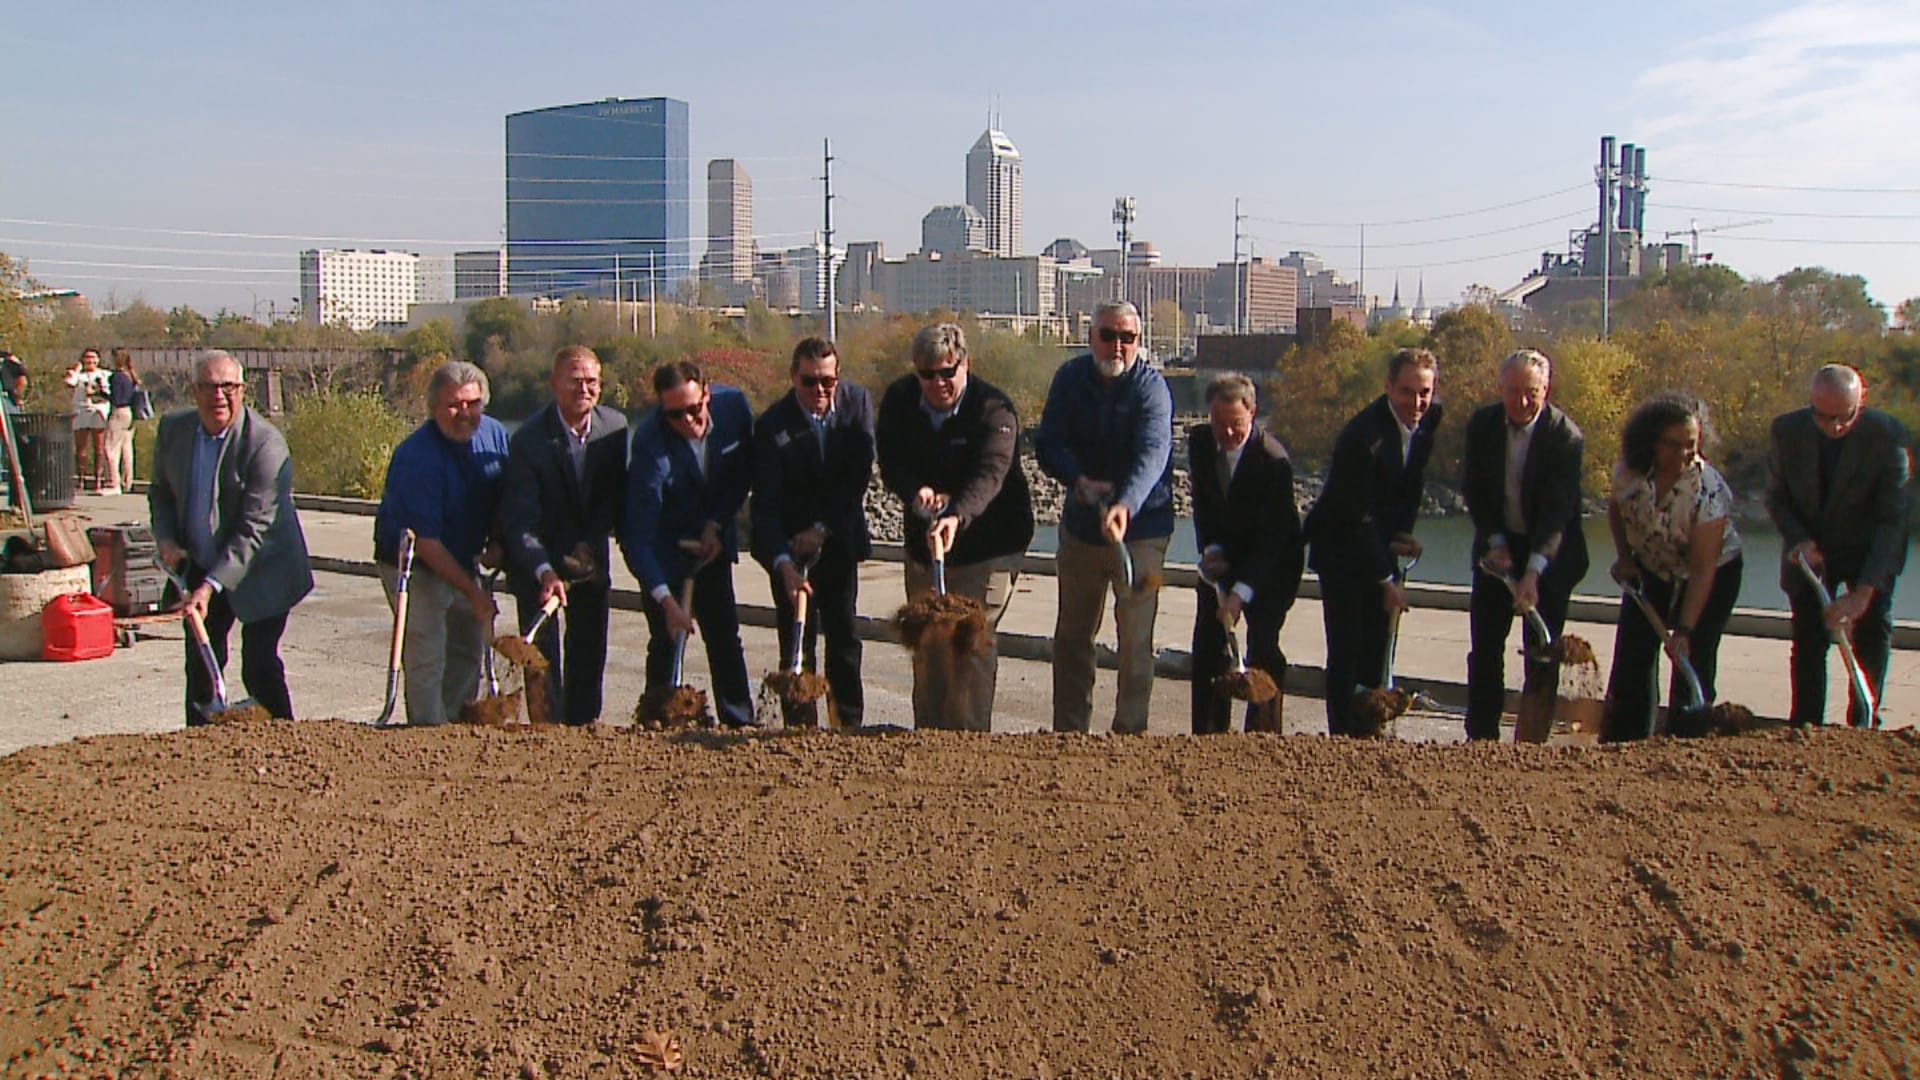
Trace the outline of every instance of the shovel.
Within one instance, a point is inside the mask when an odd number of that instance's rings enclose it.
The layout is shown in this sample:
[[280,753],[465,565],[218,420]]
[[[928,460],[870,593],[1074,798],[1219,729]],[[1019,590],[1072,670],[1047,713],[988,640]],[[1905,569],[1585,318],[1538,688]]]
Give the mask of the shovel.
[[[1526,627],[1537,639],[1537,644],[1525,649],[1528,660],[1535,662],[1542,662],[1554,659],[1553,652],[1554,639],[1551,631],[1536,608],[1530,607],[1522,614]],[[1480,572],[1494,579],[1504,586],[1510,594],[1517,599],[1517,584],[1516,579],[1493,568],[1489,560],[1484,556],[1478,565]]]
[[[1635,602],[1664,646],[1670,646],[1673,636],[1658,611],[1636,584],[1629,582],[1621,582],[1622,593]],[[1697,672],[1688,659],[1674,658],[1670,651],[1668,654],[1691,694],[1692,705],[1687,707],[1686,712],[1704,711],[1708,705]],[[1671,716],[1664,728],[1674,727]],[[1655,733],[1664,734],[1666,730],[1660,730]]]
[[[1390,693],[1399,693],[1407,701],[1407,708],[1393,718],[1396,725],[1401,715],[1416,708],[1424,712],[1462,718],[1467,714],[1466,708],[1440,702],[1424,691],[1413,689],[1402,691],[1396,686],[1394,672],[1397,656],[1397,645],[1403,613],[1396,611],[1389,616],[1388,629],[1381,681],[1381,688]],[[1420,558],[1413,556],[1402,561],[1396,558],[1395,583],[1404,587]],[[1356,696],[1366,692],[1365,687],[1356,687]]]
[[[1868,726],[1877,729],[1880,725],[1876,698],[1857,657],[1849,633],[1843,629],[1836,628],[1830,631],[1830,637],[1838,647],[1856,696],[1865,704],[1868,716]],[[1811,567],[1803,553],[1795,552],[1792,558],[1803,575],[1813,588],[1824,612],[1832,605],[1835,599],[1818,574]]]
[[382,710],[374,722],[375,727],[393,726],[393,718],[399,698],[403,639],[408,607],[408,585],[415,555],[416,537],[412,529],[403,531],[397,562],[397,573],[394,602],[394,617],[391,632],[386,694]]
[[230,702],[228,698],[228,689],[219,663],[213,651],[203,620],[196,610],[189,606],[182,610],[182,620],[197,657],[211,680],[212,697],[209,702],[194,705],[203,721],[210,724],[232,719],[251,712],[256,712],[264,718],[268,718],[265,709],[251,698]]
[[[1269,673],[1247,667],[1236,629],[1229,620],[1226,604],[1226,590],[1220,582],[1212,580],[1202,573],[1201,580],[1213,588],[1216,598],[1216,612],[1225,632],[1230,670],[1215,682],[1218,690],[1235,699],[1248,701],[1251,705],[1264,705],[1278,697],[1279,689]],[[1268,728],[1277,734],[1278,727]]]

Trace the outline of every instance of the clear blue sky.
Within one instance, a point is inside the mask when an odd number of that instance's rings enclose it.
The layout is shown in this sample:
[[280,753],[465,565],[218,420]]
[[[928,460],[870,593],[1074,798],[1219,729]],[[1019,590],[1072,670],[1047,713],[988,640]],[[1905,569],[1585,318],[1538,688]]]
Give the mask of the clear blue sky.
[[502,232],[504,114],[603,97],[673,96],[691,103],[695,249],[704,230],[704,161],[738,157],[755,177],[756,229],[768,247],[802,243],[819,222],[819,144],[834,140],[837,240],[880,239],[894,256],[915,249],[925,209],[964,198],[963,158],[994,101],[1025,162],[1025,251],[1064,235],[1110,247],[1112,198],[1138,198],[1137,232],[1173,263],[1209,264],[1229,258],[1238,195],[1256,255],[1310,248],[1353,276],[1364,220],[1368,291],[1387,296],[1397,275],[1409,302],[1421,274],[1436,305],[1473,283],[1507,287],[1594,217],[1597,138],[1608,133],[1649,146],[1649,233],[1772,219],[1702,236],[1702,248],[1750,276],[1814,264],[1861,274],[1889,307],[1920,288],[1920,1],[1408,4],[920,3],[418,4],[15,4],[0,27],[7,86],[0,110],[0,250],[30,259],[36,278],[95,296],[264,311],[296,294],[295,253],[305,246],[386,246],[433,252],[497,242]]

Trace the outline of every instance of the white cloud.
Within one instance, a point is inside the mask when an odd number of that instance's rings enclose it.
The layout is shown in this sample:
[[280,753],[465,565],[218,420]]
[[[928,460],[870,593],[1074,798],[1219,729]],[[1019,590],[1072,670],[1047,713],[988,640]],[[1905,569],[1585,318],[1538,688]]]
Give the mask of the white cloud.
[[[1632,82],[1632,119],[1620,135],[1649,147],[1649,231],[1683,226],[1690,217],[1710,223],[1767,217],[1769,225],[1726,231],[1715,238],[1723,260],[1750,274],[1770,276],[1796,265],[1820,265],[1865,275],[1878,298],[1894,300],[1920,291],[1920,198],[1912,194],[1873,194],[1792,190],[1798,188],[1920,188],[1920,4],[1920,0],[1809,0],[1735,29],[1683,44]],[[1662,183],[1662,177],[1762,187],[1746,188]]]

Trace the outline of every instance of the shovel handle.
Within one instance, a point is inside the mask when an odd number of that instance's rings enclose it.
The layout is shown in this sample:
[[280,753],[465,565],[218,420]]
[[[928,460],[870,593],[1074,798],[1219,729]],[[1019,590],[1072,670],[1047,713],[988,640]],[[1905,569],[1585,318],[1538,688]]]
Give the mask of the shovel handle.
[[195,653],[211,679],[213,698],[210,707],[213,711],[225,710],[228,706],[228,695],[224,677],[211,648],[210,640],[203,621],[197,610],[190,605],[182,608],[182,618],[186,631],[193,643]]
[[534,621],[523,636],[523,641],[529,644],[533,643],[535,637],[545,624],[557,611],[561,605],[561,594],[554,594],[542,605]]
[[[1835,628],[1829,632],[1832,639],[1838,646],[1856,696],[1866,705],[1869,726],[1877,727],[1879,722],[1877,700],[1860,664],[1849,634],[1843,629]],[[1797,551],[1790,557],[1814,590],[1824,612],[1834,603],[1835,598],[1801,552]]]

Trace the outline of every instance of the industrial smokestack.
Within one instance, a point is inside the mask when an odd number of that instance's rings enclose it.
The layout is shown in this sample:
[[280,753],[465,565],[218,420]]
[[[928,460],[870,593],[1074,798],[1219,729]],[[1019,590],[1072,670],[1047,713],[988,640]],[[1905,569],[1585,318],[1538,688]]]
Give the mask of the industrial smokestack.
[[1633,228],[1634,205],[1636,188],[1633,179],[1633,163],[1636,151],[1635,145],[1631,143],[1622,143],[1619,148],[1619,175],[1622,182],[1622,195],[1617,208],[1616,228],[1623,231]]
[[1611,189],[1606,180],[1606,174],[1611,167],[1615,157],[1616,138],[1612,136],[1603,136],[1601,140],[1600,153],[1600,177],[1599,226],[1604,233],[1613,211],[1610,198]]
[[1647,188],[1646,177],[1646,150],[1644,146],[1636,146],[1633,169],[1635,183],[1633,228],[1644,237],[1644,213],[1646,205]]

